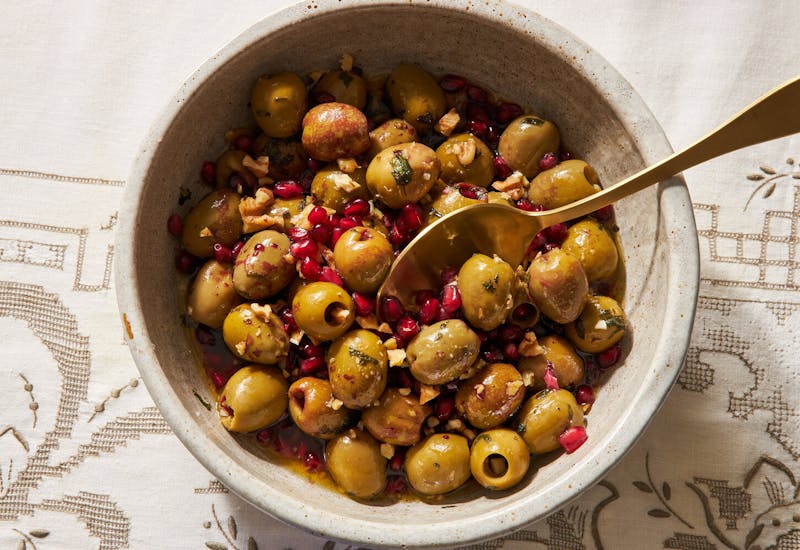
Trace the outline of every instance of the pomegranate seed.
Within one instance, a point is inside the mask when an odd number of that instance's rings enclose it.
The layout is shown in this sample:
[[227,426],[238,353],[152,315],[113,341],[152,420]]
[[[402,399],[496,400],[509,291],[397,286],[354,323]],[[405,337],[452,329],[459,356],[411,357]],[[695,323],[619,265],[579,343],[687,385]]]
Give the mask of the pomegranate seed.
[[318,246],[314,240],[308,238],[306,239],[293,242],[290,246],[290,252],[295,258],[300,259],[311,257],[316,257],[319,251]]
[[204,161],[201,168],[201,177],[206,183],[211,184],[215,184],[216,180],[216,167],[213,161]]
[[486,123],[490,123],[490,117],[486,107],[480,104],[471,102],[467,104],[465,112],[466,118]]
[[608,205],[601,208],[594,212],[593,215],[598,221],[603,222],[609,221],[613,218],[614,214],[614,210],[613,205]]
[[312,239],[318,243],[327,243],[331,236],[331,230],[329,226],[325,224],[315,224],[312,228],[309,234]]
[[616,345],[596,355],[597,363],[600,369],[604,370],[612,367],[617,363],[621,355],[621,351],[619,346]]
[[418,314],[419,322],[423,324],[429,324],[435,321],[437,317],[440,306],[439,300],[433,297],[431,297],[424,302],[420,307]]
[[552,363],[548,361],[545,370],[543,377],[545,384],[548,389],[554,390],[558,390],[559,386],[557,378],[555,374],[554,368]]
[[563,223],[558,223],[541,230],[548,242],[555,244],[561,244],[565,239],[567,235],[568,229],[567,225]]
[[450,283],[455,279],[458,274],[459,269],[455,267],[445,267],[442,272],[440,278],[442,285],[446,285]]
[[468,120],[466,124],[466,128],[467,132],[471,133],[479,138],[484,138],[487,134],[489,127],[488,123],[482,121],[476,120]]
[[499,107],[496,114],[496,121],[500,124],[505,125],[523,114],[523,111],[521,106],[515,103],[504,102]]
[[380,316],[382,320],[391,323],[397,322],[405,313],[405,309],[399,299],[393,296],[388,296],[383,298],[380,304],[379,309]]
[[440,86],[444,91],[452,93],[462,90],[466,85],[466,79],[458,75],[448,74],[443,77],[439,82]]
[[406,315],[401,318],[398,321],[395,329],[396,335],[403,343],[408,343],[418,334],[419,330],[417,323],[412,317]]
[[328,217],[327,221],[327,225],[332,228],[338,227],[340,224],[343,217],[343,216],[337,213],[333,213]]
[[370,207],[369,202],[360,198],[352,201],[344,207],[343,212],[345,216],[351,216],[357,218],[362,218],[370,214]]
[[175,213],[170,215],[167,221],[167,227],[170,234],[177,237],[181,236],[183,229],[183,221],[180,215]]
[[328,214],[324,207],[318,206],[314,206],[308,215],[308,221],[313,225],[320,223],[328,222]]
[[216,343],[216,339],[213,333],[209,327],[200,323],[195,330],[195,337],[198,342],[202,345],[207,346],[212,346]]
[[559,436],[559,442],[566,452],[566,453],[571,454],[584,444],[588,438],[585,428],[582,426],[574,426],[569,428]]
[[406,487],[406,483],[403,477],[397,476],[391,476],[387,482],[384,493],[388,495],[392,495],[399,494],[405,491]]
[[519,342],[524,336],[524,331],[520,327],[512,325],[508,325],[499,330],[499,335],[500,339],[505,342]]
[[233,147],[241,151],[247,152],[251,152],[253,144],[253,141],[251,137],[245,134],[241,134],[236,137],[233,143]]
[[459,317],[459,312],[458,310],[451,312],[446,311],[443,307],[440,306],[436,321],[442,321],[450,319],[454,319]]
[[324,348],[320,345],[314,344],[310,342],[304,342],[299,348],[300,354],[306,359],[314,357],[320,357],[320,358],[324,356]]
[[537,251],[541,249],[547,244],[547,240],[545,237],[543,232],[539,232],[532,240],[528,248],[528,252],[531,253]]
[[314,97],[317,103],[327,103],[336,101],[336,97],[329,93],[320,91],[315,93]]
[[313,282],[320,280],[322,267],[318,261],[311,257],[304,257],[300,263],[300,274],[306,279]]
[[581,384],[576,389],[576,399],[579,404],[590,404],[594,403],[595,399],[594,391],[591,386],[585,384]]
[[395,471],[399,471],[402,469],[404,461],[404,453],[399,451],[401,450],[396,447],[395,453],[392,457],[389,462],[389,469]]
[[504,345],[502,352],[505,358],[510,361],[516,361],[519,357],[519,352],[517,344],[513,342],[509,342]]
[[559,245],[555,243],[549,242],[542,247],[542,252],[545,253],[549,252],[552,250],[559,248]]
[[414,380],[411,375],[407,368],[396,368],[390,370],[390,374],[395,378],[395,382],[394,386],[401,388],[411,388],[414,384]]
[[356,312],[356,314],[363,317],[371,315],[375,312],[375,305],[376,307],[375,299],[368,295],[358,292],[353,292],[352,296]]
[[341,287],[344,287],[344,283],[340,275],[332,268],[328,266],[321,267],[320,280],[323,281],[335,284]]
[[536,211],[541,211],[544,209],[540,205],[536,205],[532,203],[526,198],[519,198],[515,203],[516,207],[522,210],[531,212]]
[[308,170],[304,170],[300,177],[299,182],[301,186],[305,193],[309,193],[313,182],[314,177],[314,173]]
[[262,430],[257,433],[257,440],[262,444],[269,444],[273,443],[275,437],[275,433],[273,429],[268,428]]
[[539,169],[543,171],[548,170],[555,167],[559,163],[556,153],[548,152],[543,155],[539,162]]
[[486,191],[478,186],[467,183],[461,183],[457,186],[459,191],[464,197],[476,200],[482,200]]
[[197,258],[183,249],[176,256],[175,264],[177,269],[181,272],[187,274],[193,273],[197,265]]
[[561,152],[559,156],[561,162],[563,162],[572,159],[573,157],[572,153],[568,151],[561,151]]
[[455,412],[455,401],[453,395],[445,395],[440,397],[435,401],[434,413],[440,421],[444,421],[450,418]]
[[322,356],[315,356],[303,359],[299,362],[299,367],[302,374],[307,375],[313,374],[319,372],[325,368],[325,362]]
[[239,173],[235,173],[230,176],[228,183],[228,186],[232,189],[237,191],[242,190],[248,189],[250,187],[246,179],[242,177]]
[[435,297],[436,295],[435,291],[428,289],[423,289],[415,292],[415,303],[419,306],[423,305],[426,301],[430,299]]
[[505,179],[511,175],[513,171],[512,170],[505,159],[500,154],[496,154],[493,159],[493,163],[496,175],[500,179]]
[[472,101],[481,103],[485,103],[488,98],[486,93],[483,89],[479,87],[474,85],[468,84],[466,87],[466,94],[468,98]]
[[406,205],[403,207],[397,220],[397,224],[403,232],[407,233],[417,231],[424,223],[424,216],[422,208],[416,204],[412,203]]
[[406,237],[397,225],[395,225],[390,229],[389,234],[389,240],[394,247],[398,248],[404,244],[407,239]]
[[297,331],[298,327],[295,320],[293,312],[290,307],[285,307],[279,312],[279,316],[283,322],[287,332],[292,332]]
[[511,315],[512,320],[518,323],[526,324],[532,321],[537,316],[537,309],[533,304],[527,303],[522,303],[515,307]]
[[315,173],[319,171],[322,167],[324,164],[321,162],[317,160],[310,157],[307,161],[307,169],[312,172]]
[[217,389],[221,389],[227,381],[228,377],[227,377],[221,373],[214,371],[208,371],[209,377],[214,385]]
[[462,302],[461,294],[458,288],[455,284],[448,284],[443,289],[441,297],[441,306],[447,313],[454,313],[460,309]]
[[288,234],[291,240],[296,242],[307,239],[309,236],[309,232],[305,229],[296,226],[289,229]]
[[293,180],[286,180],[284,181],[280,181],[275,184],[273,188],[273,192],[276,197],[283,199],[292,199],[297,198],[303,195],[303,188],[299,183]]
[[233,259],[234,259],[231,248],[226,246],[221,243],[215,243],[213,246],[213,253],[216,260],[221,263],[233,263]]
[[493,124],[489,124],[485,135],[485,139],[494,149],[499,142],[500,136],[500,131],[497,126]]
[[344,230],[340,227],[334,227],[331,231],[330,243],[331,247],[334,247],[341,236],[344,232]]
[[481,355],[484,360],[489,363],[495,363],[503,361],[504,358],[502,352],[498,349],[494,348],[490,348],[481,352]]
[[343,232],[353,228],[360,225],[360,221],[352,216],[348,216],[343,218],[342,218],[338,225],[338,226]]
[[242,249],[244,245],[244,241],[239,240],[235,244],[231,250],[231,255],[234,261],[237,258]]

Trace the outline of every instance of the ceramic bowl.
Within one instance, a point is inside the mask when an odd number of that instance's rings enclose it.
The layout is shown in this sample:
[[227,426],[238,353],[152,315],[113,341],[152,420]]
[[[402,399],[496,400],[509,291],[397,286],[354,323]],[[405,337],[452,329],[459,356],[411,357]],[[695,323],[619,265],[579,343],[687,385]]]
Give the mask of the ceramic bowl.
[[461,0],[398,1],[354,0],[308,0],[267,17],[236,38],[189,77],[158,119],[142,146],[127,183],[116,248],[116,287],[129,347],[153,399],[176,434],[201,463],[234,492],[272,516],[322,536],[369,546],[439,547],[469,543],[501,535],[554,512],[603,477],[635,442],[664,400],[680,370],[691,332],[698,285],[697,237],[689,195],[682,178],[674,178],[618,203],[617,212],[627,271],[625,306],[632,327],[624,363],[607,376],[589,417],[589,441],[575,453],[538,463],[515,490],[490,494],[477,488],[434,503],[406,502],[380,506],[354,501],[338,492],[314,484],[263,457],[245,441],[231,436],[193,394],[196,390],[210,399],[181,327],[174,257],[176,244],[164,227],[168,216],[179,209],[180,189],[189,189],[196,198],[207,192],[197,175],[200,164],[224,150],[224,131],[249,121],[249,90],[258,75],[287,69],[300,73],[337,66],[342,53],[350,53],[369,75],[388,71],[400,61],[417,62],[436,74],[455,73],[535,109],[538,114],[557,123],[568,147],[595,167],[602,181],[609,184],[672,152],[663,131],[630,85],[597,53],[568,32],[539,15],[505,3]]

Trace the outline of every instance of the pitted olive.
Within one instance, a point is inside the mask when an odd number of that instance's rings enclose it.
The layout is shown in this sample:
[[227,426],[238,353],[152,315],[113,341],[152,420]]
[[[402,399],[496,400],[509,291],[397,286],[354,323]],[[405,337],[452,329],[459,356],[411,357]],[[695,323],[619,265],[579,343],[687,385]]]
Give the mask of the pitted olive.
[[437,121],[444,115],[446,108],[446,99],[443,91],[434,77],[422,68],[416,65],[404,63],[397,66],[390,74],[387,80],[386,88],[394,113],[409,122],[420,134],[430,130]]
[[232,309],[223,322],[223,338],[227,346],[235,356],[246,360],[262,364],[274,364],[287,355],[289,348],[289,340],[281,320],[264,305],[244,303]]
[[371,145],[368,155],[371,159],[385,148],[395,145],[416,141],[417,139],[417,132],[414,127],[403,119],[395,118],[387,121],[374,129],[369,133]]
[[484,487],[493,490],[501,490],[513,487],[524,477],[528,470],[530,463],[530,452],[524,440],[512,430],[501,428],[483,432],[477,436],[472,445],[470,453],[470,462],[471,472],[476,481]]
[[513,294],[516,277],[513,269],[509,264],[498,257],[491,258],[482,254],[475,254],[464,263],[459,271],[457,283],[462,299],[461,311],[468,322],[473,326],[486,331],[495,329],[506,320],[513,306]]
[[236,291],[233,284],[233,269],[231,265],[221,263],[215,260],[209,260],[198,271],[187,298],[187,313],[196,322],[205,324],[212,328],[220,328],[225,318],[231,309],[240,303],[242,299]]
[[227,382],[220,393],[218,406],[221,422],[227,430],[237,432],[248,432],[260,429],[274,423],[285,413],[288,403],[287,393],[288,383],[278,368],[259,365],[248,365],[236,371]]
[[367,89],[365,81],[361,76],[349,71],[333,70],[323,75],[313,88],[313,94],[327,94],[333,97],[336,102],[348,104],[362,111],[366,105]]
[[251,94],[251,108],[256,121],[266,136],[278,138],[284,138],[292,136],[298,133],[301,127],[301,120],[307,108],[307,91],[304,82],[298,75],[288,72],[263,76],[256,81]]
[[347,493],[358,498],[367,499],[374,497],[381,492],[386,484],[386,467],[387,461],[381,454],[378,442],[370,435],[362,430],[351,429],[329,441],[326,447],[326,462],[328,471],[336,483]]
[[481,204],[483,201],[466,197],[455,187],[447,186],[437,193],[433,194],[433,200],[429,205],[426,219],[427,223],[432,223],[438,219],[448,214],[461,208],[475,204]]
[[228,150],[219,157],[216,162],[216,184],[217,188],[223,188],[228,186],[232,175],[239,175],[245,182],[249,188],[254,188],[257,183],[257,178],[251,171],[244,166],[243,161],[247,155],[244,151],[238,150]]
[[346,204],[358,198],[369,199],[370,193],[366,185],[366,167],[359,167],[352,173],[348,174],[340,170],[336,164],[330,164],[317,172],[312,181],[311,191],[316,203],[341,213]]
[[441,179],[450,184],[465,182],[482,187],[487,187],[494,181],[494,168],[491,150],[479,139],[468,132],[450,137],[435,150],[441,165]]
[[405,469],[409,483],[418,492],[424,495],[437,495],[451,492],[465,483],[470,478],[470,456],[468,440],[463,436],[450,433],[431,434],[408,450],[405,461]]
[[498,152],[513,170],[519,171],[529,179],[539,173],[539,162],[546,153],[558,151],[560,141],[558,128],[551,122],[534,115],[523,115],[512,121],[502,133],[498,146]]
[[389,147],[377,154],[372,160],[367,168],[366,181],[369,189],[375,197],[381,200],[391,208],[399,208],[407,204],[416,202],[426,195],[435,183],[440,174],[440,164],[435,152],[425,145],[415,142],[410,142]]
[[516,430],[526,442],[531,453],[536,454],[546,453],[560,448],[559,437],[567,428],[575,426],[583,426],[584,420],[583,412],[571,392],[563,389],[558,390],[544,390],[529,398],[523,405],[518,415],[518,422]]
[[349,294],[336,284],[321,281],[311,283],[299,289],[292,300],[292,309],[297,326],[316,341],[332,340],[344,334],[350,327],[354,320],[354,307],[352,299]]
[[407,358],[410,364],[410,372],[416,379],[425,384],[432,385],[444,384],[458,378],[469,369],[478,357],[480,349],[480,338],[467,324],[458,319],[440,321],[428,326],[424,326],[409,344],[406,349]]
[[323,439],[330,439],[342,431],[350,421],[351,411],[343,406],[335,408],[330,381],[313,377],[303,377],[292,383],[288,390],[289,411],[293,421],[306,434]]
[[286,139],[274,138],[261,134],[256,139],[253,146],[256,156],[265,156],[269,158],[268,176],[277,181],[299,178],[306,167],[306,161],[307,155],[300,142],[295,139]]
[[523,401],[526,390],[521,373],[510,364],[500,363],[494,363],[486,366],[473,376],[460,384],[456,397],[456,408],[475,427],[481,429],[493,428],[503,423],[513,414]]
[[567,340],[557,335],[546,335],[537,340],[543,350],[543,354],[531,357],[521,357],[518,367],[521,373],[530,372],[533,376],[533,389],[542,390],[546,388],[544,377],[545,372],[548,365],[552,366],[554,374],[558,382],[559,387],[565,388],[576,385],[582,382],[584,378],[585,366],[582,359]]
[[432,412],[430,406],[419,403],[419,397],[412,395],[402,395],[397,388],[388,388],[380,398],[379,403],[364,410],[362,414],[362,420],[366,429],[378,440],[389,444],[407,446],[417,443],[421,436],[421,428],[426,419]]
[[362,226],[358,226],[345,231],[341,236],[334,247],[334,262],[347,287],[351,290],[364,293],[372,293],[377,291],[388,273],[394,258],[394,251],[390,242],[378,231]]
[[340,158],[348,158],[355,157],[366,151],[370,146],[368,124],[366,116],[357,108],[344,103],[332,102],[317,105],[308,111],[302,119],[302,144],[311,157],[323,161],[334,161]]
[[263,230],[251,236],[242,248],[236,259],[233,277],[234,285],[239,294],[250,300],[258,300],[270,297],[276,294],[288,285],[296,276],[296,271],[293,260],[289,255],[290,242],[286,234],[271,230]]
[[534,303],[542,313],[554,321],[563,324],[568,323],[576,319],[583,309],[588,293],[588,281],[581,265],[577,258],[560,249],[556,248],[533,259],[528,269],[529,280],[528,285],[529,293]]
[[597,220],[586,218],[569,227],[566,238],[561,245],[562,249],[578,258],[590,283],[609,278],[616,272],[619,260],[618,251],[614,240],[605,228]]
[[239,194],[229,189],[218,189],[208,194],[196,204],[185,218],[182,240],[183,247],[190,253],[199,257],[205,258],[213,256],[213,244],[220,243],[230,247],[237,242],[242,232],[242,221],[238,206],[241,198]]
[[591,353],[598,353],[606,350],[621,340],[625,333],[627,325],[626,317],[624,311],[617,301],[612,298],[604,296],[590,296],[580,316],[566,327],[566,335],[580,350]]
[[561,163],[553,168],[542,172],[532,180],[528,189],[528,197],[531,202],[541,205],[546,209],[551,209],[566,205],[598,192],[599,180],[597,175],[592,167],[582,160],[572,159]]
[[351,409],[361,409],[375,403],[385,390],[388,376],[388,358],[386,349],[380,338],[368,330],[358,329],[349,332],[333,341],[326,355],[330,383],[334,395]]

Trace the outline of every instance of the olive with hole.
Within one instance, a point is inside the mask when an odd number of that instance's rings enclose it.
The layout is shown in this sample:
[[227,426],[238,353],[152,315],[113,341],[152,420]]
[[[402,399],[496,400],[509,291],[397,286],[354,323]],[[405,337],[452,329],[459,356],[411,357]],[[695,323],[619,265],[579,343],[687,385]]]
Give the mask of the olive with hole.
[[264,156],[269,157],[268,176],[277,181],[279,180],[296,179],[300,178],[307,163],[307,155],[300,142],[296,139],[288,139],[274,138],[261,134],[256,138],[253,148],[256,156]]
[[439,433],[430,435],[409,449],[405,459],[405,469],[408,481],[417,492],[426,495],[439,495],[453,491],[465,483],[470,478],[470,454],[468,440],[464,436],[451,433]]
[[601,223],[592,218],[586,218],[569,227],[566,238],[561,245],[562,249],[578,258],[590,283],[610,278],[616,272],[619,261],[618,250],[613,238]]
[[393,112],[411,124],[418,133],[424,133],[432,128],[445,113],[447,104],[445,94],[434,77],[418,65],[403,63],[394,68],[386,81],[386,89]]
[[369,434],[362,430],[352,429],[335,437],[327,443],[325,455],[327,469],[334,481],[347,493],[357,498],[368,499],[378,495],[386,485],[387,477],[386,472],[387,460],[381,455],[379,443]]
[[432,200],[428,207],[426,222],[429,224],[446,215],[459,209],[475,204],[480,204],[486,201],[465,197],[456,187],[446,186],[436,193],[432,193]]
[[220,328],[230,310],[241,302],[242,298],[236,291],[233,284],[233,266],[221,263],[216,260],[209,260],[198,270],[187,298],[187,313],[195,321],[206,325],[212,328]]
[[506,320],[513,306],[513,291],[516,280],[514,269],[506,262],[497,256],[491,257],[481,254],[474,254],[463,264],[458,273],[457,284],[462,300],[461,312],[470,325],[482,330],[489,331],[496,328]]
[[227,382],[220,393],[218,408],[221,422],[227,430],[237,432],[249,432],[263,428],[279,420],[286,411],[288,404],[287,391],[289,385],[278,367],[258,365],[248,365],[235,372]]
[[494,180],[494,169],[492,153],[485,143],[470,133],[462,133],[449,138],[436,149],[436,153],[441,165],[441,178],[449,184],[467,182],[484,188],[489,186]]
[[361,409],[377,402],[387,385],[388,373],[388,357],[386,349],[380,338],[370,331],[362,329],[357,329],[347,333],[333,341],[326,354],[326,359],[331,387],[335,397],[343,402],[350,409]]
[[598,353],[606,350],[619,342],[624,335],[627,327],[626,315],[618,302],[612,298],[605,296],[595,295],[588,298],[586,305],[578,318],[566,326],[566,334],[579,350],[590,353]]
[[364,78],[350,71],[337,70],[333,70],[324,74],[312,89],[312,95],[318,97],[324,94],[331,96],[336,102],[348,104],[362,111],[366,105],[367,93],[367,87]]
[[347,230],[343,233],[334,246],[334,261],[337,269],[349,290],[365,293],[372,293],[377,291],[388,273],[394,259],[394,251],[390,242],[378,231],[360,225]]
[[370,198],[370,193],[366,185],[366,167],[359,167],[349,174],[340,170],[337,164],[331,164],[324,167],[315,174],[311,186],[311,192],[316,204],[329,208],[341,213],[346,205],[353,200],[361,198],[366,200]]
[[538,256],[533,259],[528,269],[528,289],[533,302],[542,313],[557,323],[565,324],[575,320],[582,311],[588,295],[588,281],[579,260],[572,255],[556,247],[544,254]]
[[289,348],[289,339],[284,329],[282,321],[270,310],[269,306],[262,306],[255,304],[243,303],[232,309],[223,322],[223,338],[227,346],[235,356],[248,361],[263,364],[276,364],[288,354]]
[[296,426],[306,434],[323,439],[330,439],[342,431],[350,423],[352,411],[343,406],[335,407],[333,403],[333,396],[330,381],[308,376],[299,379],[292,383],[288,390],[288,406],[290,415]]
[[398,118],[394,118],[386,121],[372,130],[369,134],[371,145],[367,155],[372,158],[381,151],[391,146],[416,141],[418,136],[414,127],[406,121]]
[[275,230],[267,229],[254,234],[247,241],[236,258],[233,277],[233,282],[237,292],[247,299],[252,300],[259,300],[273,296],[286,287],[296,276],[296,271],[293,260],[289,255],[290,241],[286,235]]
[[423,327],[406,348],[406,352],[411,374],[420,382],[430,385],[444,384],[458,378],[469,370],[478,357],[481,341],[477,334],[465,323],[459,319],[449,319]]
[[307,90],[304,82],[296,73],[284,72],[258,78],[251,92],[251,109],[257,123],[266,136],[277,138],[285,138],[295,135],[300,131],[302,118],[307,108]]
[[583,160],[572,159],[563,162],[552,168],[538,174],[530,183],[527,194],[530,201],[535,204],[541,205],[545,210],[561,207],[596,193],[600,189],[598,176],[592,167]]
[[472,426],[481,429],[493,428],[505,422],[517,409],[524,399],[526,390],[521,373],[513,365],[502,363],[495,363],[487,365],[470,378],[460,383],[455,400],[457,410],[467,419]]
[[524,440],[515,431],[504,428],[498,428],[485,431],[478,435],[472,445],[470,452],[470,467],[472,475],[479,484],[490,490],[502,490],[511,488],[518,484],[528,471],[530,464],[530,452]]
[[369,407],[362,412],[362,419],[364,426],[374,437],[380,441],[394,445],[409,446],[418,442],[421,437],[421,430],[425,421],[432,411],[430,406],[419,403],[419,397],[414,395],[402,395],[397,388],[388,388],[383,394],[377,404]]
[[216,188],[223,188],[229,186],[232,175],[239,175],[243,180],[248,189],[252,189],[256,187],[257,183],[257,177],[247,168],[243,164],[244,159],[247,155],[244,151],[238,150],[228,150],[221,155],[217,160],[215,164],[216,168]]
[[333,340],[346,332],[353,323],[355,315],[354,305],[351,296],[337,284],[321,281],[307,284],[298,290],[292,301],[292,311],[296,322],[299,328],[315,341]]
[[519,171],[526,177],[530,179],[540,172],[539,163],[546,153],[557,152],[560,144],[559,132],[556,126],[551,122],[535,115],[523,115],[512,121],[506,128],[501,135],[498,146],[498,152],[506,161],[512,170]]
[[531,453],[536,454],[543,454],[560,448],[559,437],[564,431],[573,426],[583,426],[584,420],[583,412],[572,393],[563,389],[557,390],[544,390],[529,398],[523,405],[517,417],[517,425],[516,430],[526,442]]
[[404,205],[417,202],[429,192],[438,179],[440,172],[440,164],[435,152],[424,144],[413,142],[390,146],[377,154],[368,165],[366,176],[367,185],[372,194],[391,208],[400,208]]
[[241,235],[242,231],[242,220],[239,210],[240,195],[232,190],[228,189],[219,189],[209,193],[194,206],[185,218],[182,236],[182,245],[189,253],[202,258],[207,258],[213,256],[213,247],[216,242],[230,247],[234,245]]
[[533,380],[532,386],[534,390],[541,390],[546,388],[544,377],[548,365],[552,366],[553,374],[557,379],[559,387],[565,388],[577,385],[583,381],[585,372],[585,365],[583,360],[567,339],[557,335],[546,335],[537,340],[543,351],[541,355],[530,357],[522,357],[519,362],[518,368],[521,373],[531,373]]
[[304,148],[312,158],[323,161],[334,161],[338,159],[355,157],[366,151],[371,145],[369,137],[368,122],[366,117],[359,109],[345,103],[331,102],[317,105],[308,111],[302,119],[302,135],[301,140]]

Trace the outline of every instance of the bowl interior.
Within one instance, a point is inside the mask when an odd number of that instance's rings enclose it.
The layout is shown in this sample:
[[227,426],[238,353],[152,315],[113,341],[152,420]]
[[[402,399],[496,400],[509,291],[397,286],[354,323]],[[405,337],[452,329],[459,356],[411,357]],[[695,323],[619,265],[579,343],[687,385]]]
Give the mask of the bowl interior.
[[[175,242],[163,228],[170,213],[185,210],[208,190],[198,179],[199,165],[223,151],[225,130],[250,122],[248,103],[250,89],[257,75],[289,69],[299,73],[335,67],[343,53],[351,53],[367,74],[384,73],[403,60],[419,63],[435,74],[458,73],[528,107],[557,124],[568,147],[592,164],[605,184],[612,183],[671,151],[657,124],[626,83],[593,52],[562,29],[532,13],[493,3],[478,6],[465,2],[398,3],[357,1],[344,5],[334,2],[306,3],[289,8],[255,25],[189,78],[144,145],[129,181],[118,245],[117,284],[121,311],[131,326],[131,349],[153,398],[178,435],[201,462],[235,492],[275,516],[326,536],[374,545],[442,545],[488,538],[545,516],[598,480],[633,442],[665,396],[678,371],[690,332],[696,288],[696,240],[689,199],[681,180],[673,180],[622,201],[616,206],[627,268],[626,310],[633,328],[624,365],[607,377],[588,420],[589,439],[579,452],[541,463],[514,492],[495,494],[466,490],[436,503],[404,502],[383,506],[360,503],[304,479],[268,461],[226,432],[192,392],[207,393],[181,327],[174,258]],[[181,187],[192,191],[190,204],[178,207]]]

